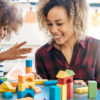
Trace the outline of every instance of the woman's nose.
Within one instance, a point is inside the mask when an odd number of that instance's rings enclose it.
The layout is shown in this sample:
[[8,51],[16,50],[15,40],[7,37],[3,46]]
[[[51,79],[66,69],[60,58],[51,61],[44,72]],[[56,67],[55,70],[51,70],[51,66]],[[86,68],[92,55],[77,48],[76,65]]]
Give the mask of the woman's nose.
[[53,34],[57,33],[58,29],[57,26],[53,25],[51,28],[51,33],[53,33]]

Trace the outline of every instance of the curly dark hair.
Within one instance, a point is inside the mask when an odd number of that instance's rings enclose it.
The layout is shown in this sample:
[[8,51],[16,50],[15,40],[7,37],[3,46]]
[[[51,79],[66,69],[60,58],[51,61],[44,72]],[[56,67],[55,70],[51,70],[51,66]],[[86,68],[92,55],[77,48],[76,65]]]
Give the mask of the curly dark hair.
[[17,33],[18,28],[21,26],[23,21],[22,18],[21,14],[20,14],[15,6],[16,5],[14,5],[9,2],[7,1],[9,0],[0,0],[0,26],[7,26],[7,34],[6,38],[11,36],[12,31],[13,32]]
[[74,25],[75,34],[77,39],[77,40],[81,41],[80,40],[86,37],[87,26],[88,12],[88,6],[86,0],[39,0],[38,7],[37,16],[38,14],[37,18],[40,26],[40,29],[48,31],[46,19],[49,11],[50,11],[50,9],[56,6],[62,7],[65,8],[67,14],[72,21],[73,21]]

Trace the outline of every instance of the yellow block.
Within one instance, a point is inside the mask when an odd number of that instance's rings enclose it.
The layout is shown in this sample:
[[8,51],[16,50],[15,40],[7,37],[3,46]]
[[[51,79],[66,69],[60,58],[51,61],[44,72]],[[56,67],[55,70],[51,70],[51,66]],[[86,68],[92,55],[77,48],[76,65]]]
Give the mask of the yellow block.
[[87,93],[88,91],[88,87],[79,87],[81,88],[76,88],[75,91],[77,93]]
[[6,81],[4,82],[0,85],[0,88],[7,89],[13,89],[13,87],[10,82]]
[[16,92],[16,88],[10,89],[5,89],[0,87],[0,92]]
[[35,89],[35,82],[29,82],[25,83],[18,83],[18,90],[23,91],[28,87],[32,89]]
[[61,85],[62,84],[57,84],[57,86],[61,87],[61,100],[67,100],[67,84]]
[[35,84],[38,85],[44,85],[44,81],[47,81],[47,79],[39,79],[41,80],[37,79],[39,80],[35,80]]
[[26,97],[21,99],[16,99],[19,100],[34,100],[34,99],[30,97]]
[[65,78],[69,76],[69,74],[65,71],[60,70],[57,74],[56,77],[57,78]]

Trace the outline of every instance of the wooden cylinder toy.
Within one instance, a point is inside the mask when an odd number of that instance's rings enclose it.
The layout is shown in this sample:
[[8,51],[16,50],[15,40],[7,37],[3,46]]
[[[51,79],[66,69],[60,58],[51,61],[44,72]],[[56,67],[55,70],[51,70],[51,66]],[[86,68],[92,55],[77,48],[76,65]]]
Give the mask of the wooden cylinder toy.
[[26,73],[32,73],[32,60],[26,60]]

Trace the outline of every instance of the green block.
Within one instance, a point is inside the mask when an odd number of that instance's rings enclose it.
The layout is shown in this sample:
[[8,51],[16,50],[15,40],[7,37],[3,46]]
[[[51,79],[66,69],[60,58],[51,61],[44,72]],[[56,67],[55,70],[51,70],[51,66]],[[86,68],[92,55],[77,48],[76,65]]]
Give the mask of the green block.
[[5,81],[7,81],[7,78],[5,77],[0,77],[0,80]]
[[88,81],[88,97],[91,98],[96,98],[97,94],[97,82],[95,81]]
[[69,75],[70,76],[74,75],[76,74],[72,71],[74,70],[70,70],[68,68],[66,71]]

